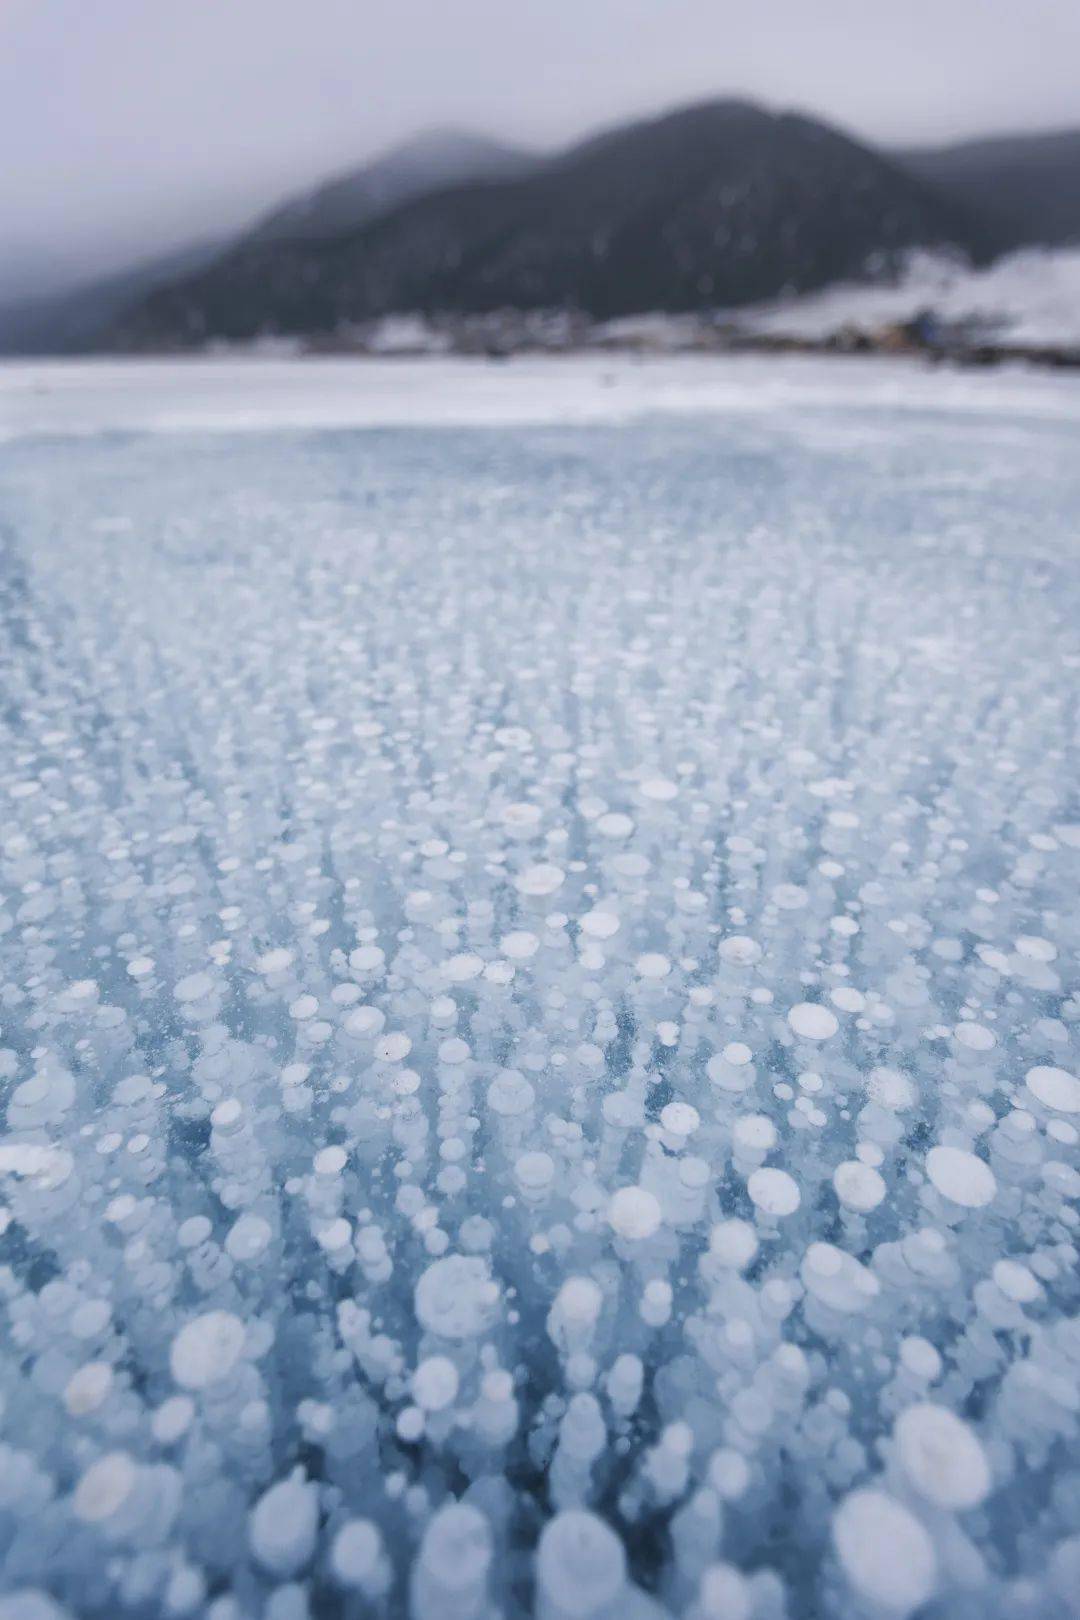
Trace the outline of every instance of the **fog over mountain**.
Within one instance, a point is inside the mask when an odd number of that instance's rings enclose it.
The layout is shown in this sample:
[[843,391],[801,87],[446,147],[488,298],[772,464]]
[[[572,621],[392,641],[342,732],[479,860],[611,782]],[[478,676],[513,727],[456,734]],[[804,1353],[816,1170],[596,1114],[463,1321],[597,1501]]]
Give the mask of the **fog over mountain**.
[[109,339],[123,347],[189,346],[215,339],[244,340],[267,334],[328,333],[345,324],[408,310],[481,313],[505,307],[577,309],[602,318],[649,309],[682,310],[747,302],[857,274],[870,260],[917,245],[951,246],[977,255],[992,248],[979,220],[943,192],[919,183],[884,157],[813,118],[770,112],[749,102],[725,99],[616,127],[512,174],[475,173],[457,185],[438,184],[372,214],[365,209],[384,174],[382,167],[330,193],[361,198],[352,226],[327,235],[318,227],[326,189],[284,211],[292,229],[283,233],[280,214],[206,269],[152,294],[118,322]]
[[352,0],[242,0],[147,4],[142,0],[6,0],[0,8],[0,144],[18,159],[0,166],[0,297],[39,295],[207,240],[233,238],[286,197],[365,163],[391,146],[432,125],[484,131],[506,142],[544,151],[559,150],[597,127],[735,93],[772,106],[808,108],[879,146],[925,146],[984,133],[1064,126],[1075,116],[1075,63],[1080,57],[1080,10],[1053,0],[1033,0],[1022,8],[992,0],[877,0],[855,8],[848,0],[774,0],[766,8],[699,0],[465,0],[447,8],[428,0],[400,0],[392,7],[359,6]]
[[556,309],[601,319],[649,310],[683,312],[735,307],[894,273],[913,248],[940,250],[978,267],[1018,248],[1080,244],[1080,189],[1068,179],[1080,173],[1080,131],[994,139],[898,152],[881,151],[814,117],[723,98],[614,126],[548,155],[461,130],[430,129],[388,149],[372,160],[286,198],[238,236],[139,259],[124,271],[59,293],[0,304],[0,353],[63,353],[98,349],[163,350],[269,337],[334,339],[387,315],[419,312],[455,317]]

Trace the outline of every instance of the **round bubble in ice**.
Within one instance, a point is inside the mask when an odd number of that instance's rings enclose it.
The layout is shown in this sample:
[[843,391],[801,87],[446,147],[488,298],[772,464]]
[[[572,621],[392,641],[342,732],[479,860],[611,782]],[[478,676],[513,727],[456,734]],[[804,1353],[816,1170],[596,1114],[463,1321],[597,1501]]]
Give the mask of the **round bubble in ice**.
[[414,1303],[416,1318],[423,1330],[451,1340],[468,1340],[482,1335],[494,1321],[498,1300],[498,1291],[485,1261],[476,1256],[454,1254],[435,1261],[421,1274],[415,1286]]

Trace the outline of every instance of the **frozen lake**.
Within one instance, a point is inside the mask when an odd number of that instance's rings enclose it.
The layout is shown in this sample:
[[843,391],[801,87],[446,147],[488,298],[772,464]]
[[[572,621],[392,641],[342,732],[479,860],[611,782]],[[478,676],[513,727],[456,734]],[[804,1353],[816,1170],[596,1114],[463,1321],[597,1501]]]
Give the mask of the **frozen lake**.
[[1074,1620],[1080,1580],[1080,1180],[1078,678],[1080,662],[1080,386],[1045,374],[936,374],[899,363],[588,359],[518,363],[202,361],[0,367],[0,1313],[0,1620],[189,1615],[214,1620],[525,1620]]

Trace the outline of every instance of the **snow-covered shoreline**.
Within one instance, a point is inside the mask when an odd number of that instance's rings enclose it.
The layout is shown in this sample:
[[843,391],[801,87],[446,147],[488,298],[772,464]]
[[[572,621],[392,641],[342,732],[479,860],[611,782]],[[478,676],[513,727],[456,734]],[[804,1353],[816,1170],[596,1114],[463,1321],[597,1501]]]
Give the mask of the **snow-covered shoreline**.
[[954,257],[927,252],[912,254],[903,275],[895,281],[872,284],[839,283],[817,292],[733,313],[741,325],[756,333],[822,340],[849,326],[866,331],[914,320],[923,310],[931,310],[942,323],[968,323],[1000,342],[1035,348],[1080,345],[1080,249],[1033,248],[1010,254],[979,270]]

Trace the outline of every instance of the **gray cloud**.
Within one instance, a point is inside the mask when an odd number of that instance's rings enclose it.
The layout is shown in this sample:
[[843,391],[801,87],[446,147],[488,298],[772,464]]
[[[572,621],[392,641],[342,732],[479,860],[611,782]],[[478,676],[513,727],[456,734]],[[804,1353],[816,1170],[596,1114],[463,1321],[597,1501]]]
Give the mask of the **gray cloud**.
[[0,288],[23,277],[65,279],[190,240],[193,233],[226,231],[298,186],[353,163],[426,124],[451,122],[541,145],[554,144],[604,122],[697,97],[736,92],[817,112],[875,140],[895,143],[1070,122],[1076,118],[1075,69],[1080,57],[1080,8],[1055,0],[710,0],[0,0]]

